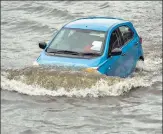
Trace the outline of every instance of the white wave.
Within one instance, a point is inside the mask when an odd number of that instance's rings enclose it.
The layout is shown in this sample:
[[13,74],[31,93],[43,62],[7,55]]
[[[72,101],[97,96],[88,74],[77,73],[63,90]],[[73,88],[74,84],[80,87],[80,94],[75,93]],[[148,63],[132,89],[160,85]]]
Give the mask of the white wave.
[[147,59],[143,61],[138,61],[136,67],[137,68],[144,71],[149,71],[147,72],[152,71],[156,71],[161,70],[162,66],[161,67],[162,63],[162,59],[160,58],[156,58],[154,59]]
[[66,96],[70,97],[74,96],[79,97],[84,97],[88,96],[90,97],[109,96],[116,96],[123,95],[123,93],[127,92],[133,88],[140,87],[146,87],[151,85],[152,83],[143,79],[139,78],[141,77],[133,78],[128,78],[121,81],[110,86],[108,85],[107,81],[102,79],[99,81],[94,85],[91,88],[79,89],[74,88],[68,91],[64,88],[60,88],[56,90],[47,89],[40,87],[37,85],[26,85],[26,84],[16,80],[10,80],[3,76],[1,78],[2,82],[1,85],[3,90],[14,91],[24,94],[31,95],[39,95],[58,96]]

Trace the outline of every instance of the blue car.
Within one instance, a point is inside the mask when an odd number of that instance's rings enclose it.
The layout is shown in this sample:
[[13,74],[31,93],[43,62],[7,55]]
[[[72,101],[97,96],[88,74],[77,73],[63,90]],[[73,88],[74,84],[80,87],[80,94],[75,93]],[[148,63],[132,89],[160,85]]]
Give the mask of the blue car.
[[54,36],[48,43],[42,42],[39,43],[39,47],[43,50],[40,55],[34,63],[34,65],[46,65],[63,66],[75,68],[81,68],[86,71],[94,73],[96,72],[110,76],[127,77],[135,70],[136,66],[138,60],[144,60],[144,56],[142,46],[142,38],[139,36],[132,23],[123,19],[107,17],[88,17],[86,18],[81,18],[70,22],[62,27]]

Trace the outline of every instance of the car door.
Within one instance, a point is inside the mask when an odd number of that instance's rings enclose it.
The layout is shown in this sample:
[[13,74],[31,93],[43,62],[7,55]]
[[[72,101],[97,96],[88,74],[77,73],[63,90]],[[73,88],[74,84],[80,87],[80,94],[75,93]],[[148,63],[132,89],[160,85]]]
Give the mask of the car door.
[[99,70],[100,72],[109,76],[120,76],[120,77],[122,76],[121,73],[122,68],[121,70],[123,64],[122,64],[123,62],[121,60],[121,55],[112,56],[111,53],[111,51],[115,49],[116,48],[120,48],[122,44],[121,40],[120,35],[118,32],[118,28],[114,29],[111,33],[112,34],[109,34],[107,38],[109,39],[107,40],[109,40],[107,45],[105,46],[109,46],[105,49],[109,49],[106,51],[108,51],[106,55],[107,57],[105,58],[107,58],[105,62],[99,67]]
[[[129,75],[133,70],[136,65],[136,57],[138,52],[137,51],[137,44],[134,43],[137,41],[134,37],[134,32],[127,26],[120,26],[114,30],[108,38],[110,38],[109,45],[108,43],[109,48],[108,53],[108,57],[104,65],[100,67],[100,71],[105,74],[109,76],[116,76],[125,77]],[[117,48],[121,49],[122,53],[121,55],[112,56],[111,52]],[[104,70],[106,71],[103,71]]]
[[124,66],[124,61],[125,63],[124,59],[125,61],[124,56],[125,56],[123,52],[121,55],[114,55],[114,57],[111,53],[114,49],[119,48],[121,48],[123,44],[122,40],[123,42],[121,35],[120,37],[119,28],[116,29],[112,32],[112,33],[110,37],[109,48],[108,52],[107,67],[108,67],[106,73],[106,75],[111,76],[118,76],[123,77],[124,73],[125,73]]
[[136,63],[138,55],[138,39],[136,38],[136,34],[129,26],[125,25],[124,26],[120,26],[118,31],[121,38],[122,42],[121,48],[122,52],[121,58],[121,62],[124,62],[120,64],[122,65],[121,69],[121,74],[124,78],[125,77],[131,74],[134,70],[136,66]]

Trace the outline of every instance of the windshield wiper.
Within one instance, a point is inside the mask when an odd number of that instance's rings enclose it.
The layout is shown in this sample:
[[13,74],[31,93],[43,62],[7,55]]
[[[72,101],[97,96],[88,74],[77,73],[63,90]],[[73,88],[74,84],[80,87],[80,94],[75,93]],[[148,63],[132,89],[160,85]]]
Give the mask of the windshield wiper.
[[89,52],[85,53],[87,52],[81,54],[84,55],[90,55],[97,56],[101,56],[101,54],[97,53],[93,53]]
[[47,53],[61,54],[69,54],[76,55],[80,55],[81,53],[73,51],[65,50],[50,50],[52,51],[47,51]]
[[61,50],[51,49],[47,49],[46,51],[47,53],[58,54],[69,54],[74,55],[87,56],[101,56],[101,54],[97,53],[87,52],[81,53],[83,52],[78,52],[67,50]]
[[57,54],[58,53],[70,54],[75,55],[80,55],[81,53],[73,51],[67,50],[57,50]]

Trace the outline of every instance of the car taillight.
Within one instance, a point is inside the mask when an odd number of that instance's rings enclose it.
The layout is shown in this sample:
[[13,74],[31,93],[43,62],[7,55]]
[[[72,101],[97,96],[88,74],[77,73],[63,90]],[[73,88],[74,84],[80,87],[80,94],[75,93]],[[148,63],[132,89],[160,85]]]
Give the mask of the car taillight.
[[139,41],[141,45],[142,43],[142,37],[139,37]]

